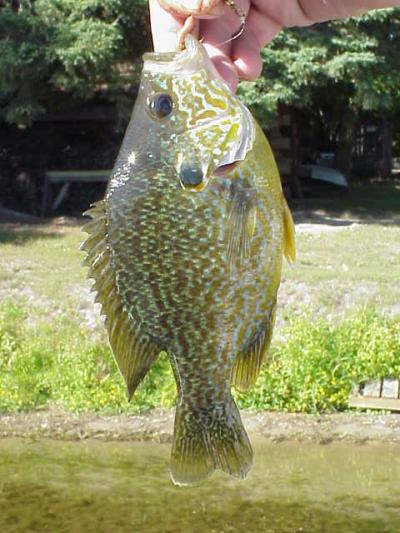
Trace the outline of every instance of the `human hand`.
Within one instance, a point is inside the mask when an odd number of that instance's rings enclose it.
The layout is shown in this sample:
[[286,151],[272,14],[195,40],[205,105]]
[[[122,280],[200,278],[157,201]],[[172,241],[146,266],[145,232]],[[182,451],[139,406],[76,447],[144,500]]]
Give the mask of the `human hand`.
[[246,17],[244,30],[238,38],[228,42],[241,28],[241,20],[233,9],[220,0],[150,0],[150,13],[154,47],[158,51],[176,50],[177,35],[188,15],[194,14],[197,20],[192,33],[201,39],[222,78],[228,83],[232,90],[236,89],[239,78],[250,80],[255,79],[260,75],[262,68],[260,53],[261,49],[274,38],[283,27],[306,26],[319,22],[361,14],[371,9],[400,6],[400,0],[234,0],[237,7]]

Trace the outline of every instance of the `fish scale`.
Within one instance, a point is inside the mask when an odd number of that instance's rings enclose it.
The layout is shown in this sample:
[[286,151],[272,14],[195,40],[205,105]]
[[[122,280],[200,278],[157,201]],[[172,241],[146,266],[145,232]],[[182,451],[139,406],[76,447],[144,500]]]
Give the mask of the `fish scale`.
[[[189,36],[186,50],[180,53],[146,55],[141,85],[133,113],[103,201],[88,212],[93,219],[86,227],[89,237],[82,247],[88,252],[89,276],[94,279],[97,299],[101,304],[112,349],[131,396],[162,350],[167,352],[177,384],[178,398],[171,458],[171,478],[177,485],[196,483],[219,468],[236,477],[244,478],[252,464],[252,449],[231,394],[231,385],[243,391],[254,385],[269,347],[272,332],[283,255],[294,260],[293,224],[282,192],[279,176],[268,142],[250,114],[217,76],[202,46]],[[215,175],[217,167],[228,167],[225,173]]]

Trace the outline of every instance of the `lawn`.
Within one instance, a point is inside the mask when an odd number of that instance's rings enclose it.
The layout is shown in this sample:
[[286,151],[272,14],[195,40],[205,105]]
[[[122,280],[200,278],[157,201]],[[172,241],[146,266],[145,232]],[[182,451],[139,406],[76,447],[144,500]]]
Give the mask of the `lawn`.
[[[284,265],[277,326],[269,360],[254,390],[249,394],[237,397],[241,406],[307,412],[347,410],[347,397],[353,383],[366,378],[400,373],[400,188],[395,182],[353,191],[346,196],[319,203],[311,199],[296,208],[298,261],[294,266]],[[175,388],[167,359],[161,357],[140,388],[132,403],[127,403],[123,384],[109,350],[99,314],[85,277],[79,245],[83,237],[78,223],[61,224],[56,221],[41,225],[0,224],[0,410],[9,411],[58,405],[66,409],[128,412],[159,405],[172,405],[175,397]]]

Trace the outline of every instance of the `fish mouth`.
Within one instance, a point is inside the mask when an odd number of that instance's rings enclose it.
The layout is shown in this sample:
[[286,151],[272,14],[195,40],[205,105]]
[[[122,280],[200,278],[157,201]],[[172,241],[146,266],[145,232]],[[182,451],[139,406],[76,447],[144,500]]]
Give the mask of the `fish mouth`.
[[179,51],[175,52],[148,52],[143,55],[143,60],[145,64],[151,68],[155,64],[160,67],[167,66],[178,59],[181,55],[185,53],[185,51],[182,52]]
[[179,177],[181,185],[186,191],[188,189],[196,191],[201,191],[205,186],[205,175],[200,165],[182,164],[179,171]]
[[240,163],[240,159],[231,163],[217,166],[211,173],[205,171],[199,166],[182,166],[179,171],[179,181],[182,188],[186,191],[198,193],[203,191],[207,186],[211,178],[227,178],[237,167]]
[[218,74],[214,66],[204,48],[192,35],[187,35],[185,42],[185,48],[183,51],[167,52],[157,52],[145,53],[143,56],[144,66],[144,70],[153,73],[158,73],[167,72],[179,76],[185,76],[189,73],[196,72],[204,68],[215,76],[221,79]]

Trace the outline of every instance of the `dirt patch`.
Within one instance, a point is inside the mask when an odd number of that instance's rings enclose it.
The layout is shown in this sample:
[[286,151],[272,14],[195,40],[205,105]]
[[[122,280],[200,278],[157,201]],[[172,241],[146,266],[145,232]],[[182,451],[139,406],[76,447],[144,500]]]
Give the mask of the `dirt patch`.
[[323,233],[332,233],[345,230],[353,229],[358,227],[361,225],[357,222],[343,222],[341,223],[335,224],[319,222],[315,223],[296,223],[296,233],[306,233],[316,235]]
[[[100,416],[93,414],[74,414],[56,410],[0,415],[0,438],[15,437],[34,438],[47,438],[71,441],[87,439],[96,439],[104,441],[140,441],[171,442],[173,430],[174,411],[157,409],[144,414],[128,416],[126,415]],[[383,442],[400,445],[400,416],[393,414],[355,414],[351,413],[316,415],[293,414],[266,412],[243,412],[242,416],[246,428],[250,434],[254,434],[275,442],[294,441],[324,444],[341,441],[353,443]]]

